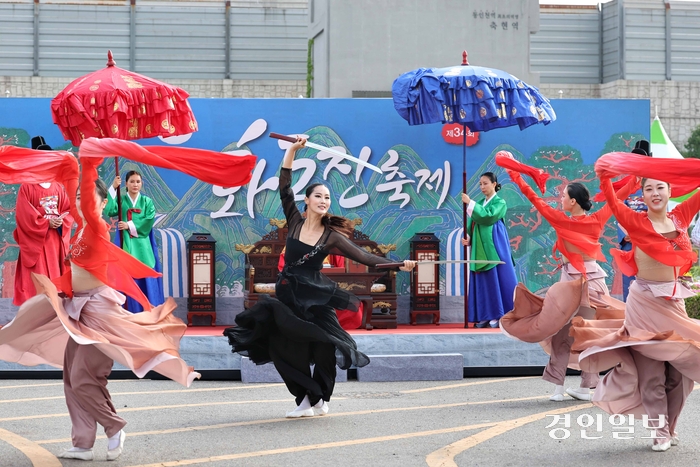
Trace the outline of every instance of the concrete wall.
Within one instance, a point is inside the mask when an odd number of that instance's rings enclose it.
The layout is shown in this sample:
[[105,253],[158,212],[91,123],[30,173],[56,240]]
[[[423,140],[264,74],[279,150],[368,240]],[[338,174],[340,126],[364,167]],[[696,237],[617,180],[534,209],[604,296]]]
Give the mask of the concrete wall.
[[618,80],[602,84],[541,84],[540,89],[549,99],[556,99],[560,97],[559,90],[563,91],[562,98],[646,98],[650,99],[650,114],[653,119],[657,112],[671,140],[680,151],[684,151],[684,146],[693,130],[700,125],[700,82],[658,81],[642,81]]
[[530,34],[539,29],[539,10],[537,0],[475,0],[468,2],[461,0],[352,0],[310,0],[309,38],[314,40],[313,49],[320,48],[324,53],[314,53],[314,97],[352,97],[352,91],[390,91],[394,79],[402,73],[420,67],[444,67],[461,64],[461,50],[468,50],[470,64],[503,69],[528,82],[536,85],[539,81],[537,74],[530,71]]

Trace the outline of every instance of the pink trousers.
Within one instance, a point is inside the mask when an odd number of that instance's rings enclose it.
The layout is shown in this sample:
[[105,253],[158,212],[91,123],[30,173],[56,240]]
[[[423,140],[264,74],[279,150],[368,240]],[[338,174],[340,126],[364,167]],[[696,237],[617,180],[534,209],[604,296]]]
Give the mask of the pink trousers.
[[[546,381],[559,385],[563,385],[565,378],[567,367],[570,361],[571,349],[574,339],[569,333],[572,323],[568,323],[556,334],[551,339],[551,349],[550,358],[542,377]],[[589,293],[596,295],[608,295],[608,290],[604,280],[604,274],[597,263],[593,262],[586,262],[591,263],[590,268],[594,267],[601,270],[599,274],[590,274],[588,285],[589,289]],[[600,380],[599,373],[594,373],[582,372],[580,388],[595,388]],[[570,265],[562,269],[562,274],[561,281],[570,281],[581,276],[579,274],[569,274],[571,269]]]
[[[565,380],[566,372],[569,363],[571,352],[571,347],[575,339],[568,333],[572,323],[568,323],[556,334],[551,339],[551,350],[549,362],[545,368],[542,378],[546,381],[559,385],[563,385]],[[600,378],[598,373],[591,373],[582,371],[580,388],[595,388],[598,384]]]
[[669,439],[676,434],[675,430],[678,418],[684,406],[687,397],[682,383],[683,375],[669,363],[652,359],[645,356],[631,348],[630,351],[637,367],[639,386],[643,406],[650,420],[658,420],[660,415],[664,415],[665,419],[663,426],[659,426],[659,422],[650,422],[650,426],[659,428],[655,436]]
[[65,398],[72,424],[72,443],[74,447],[89,449],[93,447],[96,438],[97,424],[102,425],[107,436],[111,437],[120,431],[127,423],[117,415],[107,387],[107,378],[112,369],[113,361],[93,345],[79,345],[73,339],[69,338],[64,355],[64,363],[63,376]]

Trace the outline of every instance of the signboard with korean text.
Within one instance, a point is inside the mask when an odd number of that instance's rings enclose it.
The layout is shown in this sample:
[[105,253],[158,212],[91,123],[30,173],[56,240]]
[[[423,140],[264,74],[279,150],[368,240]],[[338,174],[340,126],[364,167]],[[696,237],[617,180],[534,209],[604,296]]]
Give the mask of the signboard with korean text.
[[[163,261],[166,295],[185,296],[186,290],[185,240],[194,232],[210,232],[217,241],[216,275],[218,296],[242,296],[244,257],[234,246],[254,243],[273,228],[269,219],[283,218],[278,191],[278,171],[287,143],[268,138],[270,132],[307,135],[313,142],[347,152],[380,167],[381,175],[337,156],[306,148],[300,151],[294,165],[294,188],[301,207],[304,187],[317,180],[328,185],[332,195],[331,213],[363,219],[358,228],[378,243],[397,245],[388,255],[398,260],[409,257],[409,239],[417,232],[434,232],[441,241],[441,259],[461,259],[462,171],[462,133],[438,124],[411,127],[395,113],[391,99],[190,99],[201,130],[195,134],[166,141],[155,139],[138,141],[144,145],[178,144],[239,154],[255,154],[259,158],[249,185],[230,189],[208,185],[176,172],[139,166],[144,182],[143,193],[153,199],[157,210],[156,233]],[[630,150],[636,140],[649,135],[649,100],[553,100],[558,119],[547,127],[537,125],[523,131],[514,127],[468,136],[467,167],[470,195],[479,199],[478,178],[482,172],[493,171],[505,188],[500,194],[510,206],[506,222],[514,251],[518,279],[535,291],[557,280],[556,262],[550,257],[554,233],[507,179],[503,171],[492,162],[497,150],[508,149],[519,159],[547,170],[552,176],[545,198],[556,203],[563,187],[570,181],[583,181],[593,193],[598,190],[592,165],[600,155],[610,151]],[[29,147],[31,136],[42,135],[53,148],[73,149],[51,121],[48,98],[0,98],[0,143]],[[0,185],[0,262],[3,266],[2,297],[12,297],[11,272],[19,252],[12,236],[17,187]],[[461,296],[461,267],[441,267],[440,293]],[[616,244],[613,222],[602,240],[605,252]],[[113,162],[107,161],[100,172],[109,184],[114,176]],[[408,278],[400,274],[398,283],[401,294],[408,294]],[[518,22],[518,18],[496,18],[496,24]],[[120,167],[125,172],[136,165],[123,160]],[[612,279],[615,273],[609,262],[604,266]]]

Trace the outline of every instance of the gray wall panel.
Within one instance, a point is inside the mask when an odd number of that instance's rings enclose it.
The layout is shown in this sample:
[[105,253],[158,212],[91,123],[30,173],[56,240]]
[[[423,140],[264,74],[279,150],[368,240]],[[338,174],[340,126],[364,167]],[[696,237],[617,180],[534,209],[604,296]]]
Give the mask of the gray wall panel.
[[684,10],[672,10],[671,11],[671,66],[672,76],[674,80],[683,81],[700,81],[700,11]]
[[599,14],[597,10],[583,10],[576,14],[553,13],[541,13],[540,18],[540,28],[538,33],[531,37],[531,69],[540,73],[541,83],[598,83],[600,78],[600,53]]
[[176,78],[191,79],[223,79],[225,75],[225,9],[223,5],[218,8],[213,7],[196,9],[164,5],[149,7],[139,7],[137,2],[136,13],[136,41],[135,72],[162,79]]
[[108,48],[113,51],[118,66],[129,68],[129,8],[121,6],[98,6],[41,4],[39,16],[39,76],[78,76],[105,67]]
[[603,83],[616,80],[620,78],[621,72],[620,66],[619,21],[618,7],[617,0],[602,5],[603,29]]
[[231,24],[231,79],[277,79],[302,80],[306,78],[308,10],[279,10],[243,8],[233,9]]
[[31,76],[33,72],[33,19],[34,9],[33,5],[0,4],[0,74],[8,76]]
[[665,80],[666,73],[665,60],[665,10],[661,2],[657,8],[626,8],[625,15],[625,26],[626,32],[625,37],[626,79],[639,80]]
[[[223,79],[226,75],[226,9],[223,1],[198,5],[164,2],[141,4],[137,1],[135,11],[134,71],[162,79]],[[39,3],[39,76],[76,77],[104,67],[108,48],[113,51],[118,66],[130,69],[130,7],[102,5],[91,3]],[[259,6],[230,9],[231,26],[230,75],[231,79],[277,79],[300,80],[306,78],[308,9],[298,7],[301,3],[295,0],[294,8],[284,9]],[[34,7],[31,2],[15,3],[0,3],[0,76],[31,76],[33,72],[34,48]]]

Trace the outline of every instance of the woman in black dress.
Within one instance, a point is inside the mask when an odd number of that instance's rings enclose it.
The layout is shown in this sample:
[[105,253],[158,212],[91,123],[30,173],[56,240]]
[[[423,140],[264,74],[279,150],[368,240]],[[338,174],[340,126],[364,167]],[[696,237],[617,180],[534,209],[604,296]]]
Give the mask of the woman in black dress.
[[[285,152],[279,179],[280,195],[288,227],[284,267],[276,283],[276,299],[263,300],[236,316],[236,326],[224,331],[234,351],[247,356],[258,365],[272,361],[296,400],[297,408],[285,415],[290,418],[307,417],[326,414],[336,378],[336,364],[342,369],[366,366],[370,359],[357,349],[356,341],[339,325],[335,309],[358,310],[359,300],[353,294],[342,289],[321,272],[324,258],[330,254],[342,255],[368,266],[392,262],[385,258],[370,254],[348,239],[354,228],[347,219],[328,214],[331,201],[329,189],[321,184],[313,184],[306,189],[306,220],[302,216],[296,205],[291,187],[291,169],[296,151],[305,145],[306,139],[300,138]],[[415,261],[406,260],[400,270],[409,271],[415,266]],[[312,376],[309,364],[315,364]]]

